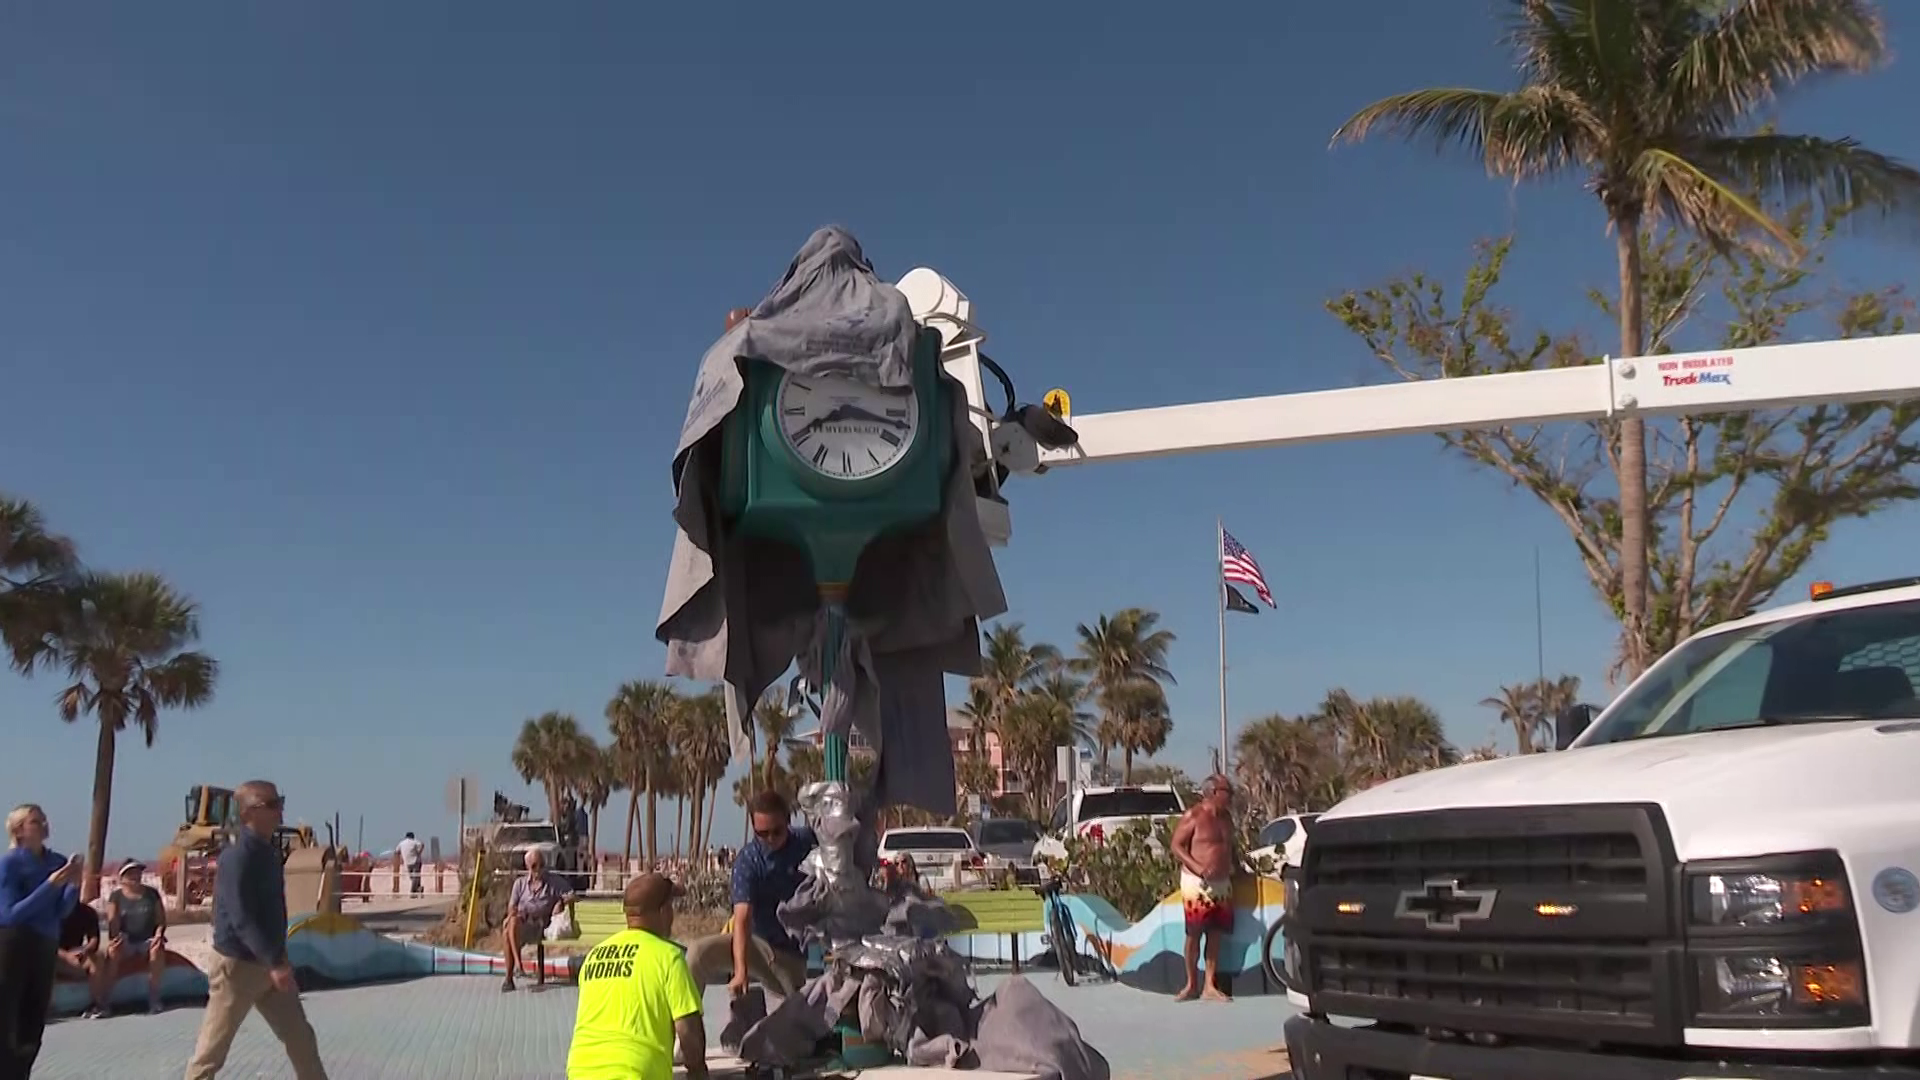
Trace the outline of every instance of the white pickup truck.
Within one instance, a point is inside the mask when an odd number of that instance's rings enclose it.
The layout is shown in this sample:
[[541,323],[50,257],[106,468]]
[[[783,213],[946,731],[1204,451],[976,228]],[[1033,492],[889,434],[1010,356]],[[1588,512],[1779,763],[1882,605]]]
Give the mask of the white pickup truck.
[[1097,829],[1109,835],[1130,824],[1141,821],[1156,823],[1177,821],[1185,811],[1185,804],[1177,789],[1168,783],[1133,786],[1091,786],[1074,790],[1070,796],[1056,802],[1046,833],[1034,848],[1034,859],[1063,859],[1066,855],[1064,840],[1070,834],[1086,837]]
[[1584,705],[1557,718],[1559,751],[1426,771],[1348,798],[1317,821],[1300,870],[1288,883],[1287,966],[1290,999],[1304,1010],[1284,1025],[1296,1078],[1414,1077],[1466,1080],[1674,1080],[1685,1077],[1920,1079],[1920,653],[1920,577],[1839,590],[1816,584],[1815,599],[1716,626],[1681,643],[1596,717]]

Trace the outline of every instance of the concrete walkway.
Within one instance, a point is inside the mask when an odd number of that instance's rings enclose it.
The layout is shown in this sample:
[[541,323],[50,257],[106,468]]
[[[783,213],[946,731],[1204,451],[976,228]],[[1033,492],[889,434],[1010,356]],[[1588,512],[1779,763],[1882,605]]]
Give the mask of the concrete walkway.
[[[402,983],[311,993],[304,999],[321,1041],[329,1073],[337,1080],[536,1080],[562,1077],[576,999],[571,987],[503,995],[491,978],[442,976]],[[1283,997],[1248,998],[1228,1004],[1194,1003],[1175,1005],[1169,999],[1110,984],[1067,988],[1052,974],[1034,975],[1036,985],[1072,1015],[1085,1037],[1110,1060],[1116,1080],[1255,1080],[1288,1075],[1280,1026],[1291,1011]],[[203,1010],[183,1007],[157,1017],[125,1016],[95,1021],[69,1020],[49,1027],[35,1080],[178,1080],[190,1055]],[[243,1027],[222,1077],[251,1079],[292,1076],[278,1045],[257,1015]],[[715,1041],[725,1010],[724,990],[716,987],[708,996],[709,1038]],[[979,980],[981,994],[990,993],[997,977]]]

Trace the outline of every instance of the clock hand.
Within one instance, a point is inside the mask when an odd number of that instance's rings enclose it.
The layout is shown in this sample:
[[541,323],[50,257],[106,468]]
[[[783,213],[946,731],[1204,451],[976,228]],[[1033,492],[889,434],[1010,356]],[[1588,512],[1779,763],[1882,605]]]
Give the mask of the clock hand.
[[855,418],[870,422],[890,425],[898,429],[904,429],[909,426],[903,421],[877,415],[855,405],[842,406],[847,414],[847,418]]
[[817,430],[825,424],[838,422],[847,419],[847,406],[838,406],[828,412],[809,421],[795,436],[807,434]]

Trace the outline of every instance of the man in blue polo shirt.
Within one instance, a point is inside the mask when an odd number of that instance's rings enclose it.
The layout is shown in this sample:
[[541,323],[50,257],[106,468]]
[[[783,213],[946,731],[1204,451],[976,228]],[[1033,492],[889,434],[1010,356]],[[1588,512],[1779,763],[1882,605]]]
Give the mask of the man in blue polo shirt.
[[798,991],[806,980],[806,961],[800,945],[777,920],[777,907],[795,895],[803,879],[802,863],[815,846],[815,836],[807,826],[792,824],[790,806],[780,793],[769,790],[756,794],[748,803],[753,838],[734,860],[731,885],[732,919],[731,932],[702,938],[689,946],[688,961],[696,981],[703,987],[725,983],[735,998],[745,993],[750,982],[757,982],[783,997]]

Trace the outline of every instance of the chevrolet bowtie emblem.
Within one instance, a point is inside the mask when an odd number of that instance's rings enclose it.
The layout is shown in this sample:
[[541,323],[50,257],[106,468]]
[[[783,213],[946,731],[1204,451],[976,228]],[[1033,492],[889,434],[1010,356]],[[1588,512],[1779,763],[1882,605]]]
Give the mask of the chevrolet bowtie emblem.
[[1399,896],[1395,913],[1397,918],[1421,919],[1431,930],[1459,930],[1464,921],[1481,921],[1490,918],[1498,890],[1463,889],[1455,879],[1436,879],[1428,881],[1422,889],[1404,891]]

